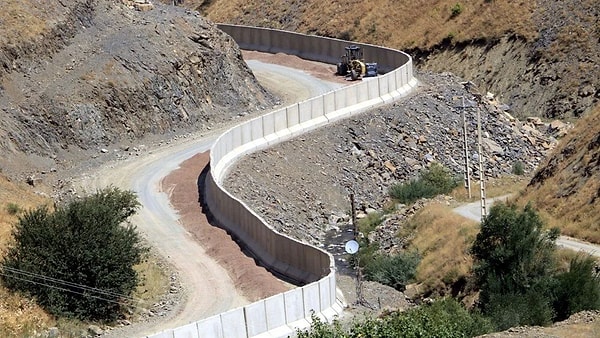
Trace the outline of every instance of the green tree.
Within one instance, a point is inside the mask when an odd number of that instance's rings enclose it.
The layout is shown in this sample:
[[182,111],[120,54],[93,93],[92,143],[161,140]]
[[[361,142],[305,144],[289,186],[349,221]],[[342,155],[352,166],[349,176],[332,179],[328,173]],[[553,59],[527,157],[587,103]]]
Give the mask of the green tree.
[[38,303],[55,315],[88,319],[110,320],[116,318],[126,300],[138,283],[138,276],[133,266],[140,262],[146,249],[141,243],[141,239],[133,226],[127,222],[140,206],[133,192],[120,190],[116,188],[107,188],[87,197],[73,201],[64,206],[58,206],[52,213],[46,206],[25,213],[20,218],[13,232],[14,241],[2,263],[3,284],[12,289],[29,294],[37,299]]
[[556,315],[555,320],[559,321],[567,319],[572,314],[585,310],[593,310],[600,309],[600,279],[595,271],[596,261],[590,256],[583,256],[579,255],[571,260],[569,271],[557,275],[558,284],[555,294],[554,307]]
[[491,209],[489,214],[481,224],[481,231],[477,236],[471,251],[475,261],[474,270],[476,282],[480,289],[480,305],[483,313],[491,316],[501,330],[516,325],[543,325],[549,323],[553,316],[551,291],[555,283],[553,276],[556,265],[554,259],[555,241],[559,234],[558,228],[546,231],[539,216],[529,204],[521,211],[514,205],[496,204]]

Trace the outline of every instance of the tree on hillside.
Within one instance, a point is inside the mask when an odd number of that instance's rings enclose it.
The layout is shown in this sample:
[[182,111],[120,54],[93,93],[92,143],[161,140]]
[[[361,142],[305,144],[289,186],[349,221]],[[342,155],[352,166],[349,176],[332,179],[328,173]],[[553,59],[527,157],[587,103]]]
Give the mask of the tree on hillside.
[[553,277],[556,265],[554,259],[555,241],[559,234],[558,229],[544,230],[542,221],[531,205],[527,205],[521,212],[516,205],[496,204],[491,209],[489,214],[481,224],[481,231],[477,236],[471,251],[475,261],[474,270],[476,282],[480,289],[480,305],[483,312],[492,317],[501,330],[516,325],[545,325],[553,319],[552,297],[555,281]]
[[107,188],[87,197],[73,201],[51,212],[46,206],[30,211],[21,216],[13,232],[14,242],[3,260],[0,272],[4,285],[15,291],[20,291],[35,297],[39,303],[55,315],[88,319],[112,320],[116,318],[126,300],[138,283],[138,278],[133,266],[140,262],[146,249],[141,243],[141,239],[133,226],[127,222],[140,205],[134,193],[113,188]]

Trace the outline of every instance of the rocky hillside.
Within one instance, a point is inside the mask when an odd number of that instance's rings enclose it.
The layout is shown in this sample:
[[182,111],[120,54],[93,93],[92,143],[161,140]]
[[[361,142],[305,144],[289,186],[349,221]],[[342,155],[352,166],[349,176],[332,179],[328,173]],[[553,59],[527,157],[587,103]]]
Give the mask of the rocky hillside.
[[8,0],[6,10],[0,16],[0,29],[4,32],[0,38],[0,113],[0,151],[7,155],[1,164],[8,173],[23,171],[23,159],[10,161],[10,157],[22,152],[56,160],[54,165],[66,164],[69,154],[88,150],[96,153],[112,144],[119,143],[129,144],[147,135],[174,132],[203,130],[257,107],[271,106],[274,98],[260,87],[242,59],[240,51],[234,41],[199,14],[182,8],[157,4],[148,11],[135,10],[131,2],[111,0],[16,1]]
[[[423,73],[417,75],[423,86],[409,98],[334,124],[330,127],[301,136],[293,142],[287,142],[248,156],[239,162],[226,182],[227,188],[242,199],[280,231],[317,245],[324,244],[327,231],[348,223],[349,193],[355,193],[358,211],[366,213],[387,207],[389,186],[414,178],[434,160],[449,169],[461,180],[463,171],[462,108],[464,96],[471,107],[465,109],[469,139],[470,154],[476,153],[476,111],[480,110],[484,134],[483,145],[486,160],[485,176],[497,177],[510,174],[515,163],[520,161],[530,174],[553,145],[547,134],[548,125],[516,120],[504,112],[493,99],[482,98],[477,104],[477,93],[472,88],[466,89],[459,78],[451,74],[437,74]],[[471,161],[474,178],[479,176],[476,161]],[[388,229],[383,242],[393,237],[394,231]],[[393,229],[398,224],[386,224]]]
[[429,0],[417,2],[384,0],[366,1],[343,0],[331,2],[314,0],[302,1],[214,0],[185,0],[182,5],[199,10],[213,21],[278,28],[351,40],[356,40],[403,49],[411,53],[421,68],[437,72],[450,71],[477,84],[483,92],[490,91],[511,108],[513,114],[520,117],[533,116],[552,118],[570,118],[585,115],[600,99],[600,8],[596,0],[558,0],[540,1],[480,0],[464,2],[452,0]]
[[535,201],[537,207],[547,211],[552,217],[557,219],[556,225],[561,227],[565,234],[600,244],[600,107],[597,107],[590,115],[585,117],[578,122],[575,128],[560,144],[540,167],[531,181],[525,194],[520,199],[525,202],[531,200]]

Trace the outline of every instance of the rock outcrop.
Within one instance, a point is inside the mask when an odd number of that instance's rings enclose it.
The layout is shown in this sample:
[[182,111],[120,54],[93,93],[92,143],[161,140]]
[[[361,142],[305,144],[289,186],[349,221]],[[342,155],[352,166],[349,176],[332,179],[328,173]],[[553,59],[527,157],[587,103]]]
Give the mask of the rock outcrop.
[[[7,154],[22,152],[57,158],[67,150],[98,150],[119,142],[136,140],[147,135],[204,130],[216,124],[229,121],[240,114],[254,111],[260,107],[270,107],[275,100],[258,83],[242,59],[239,48],[233,40],[196,12],[177,7],[158,4],[150,11],[138,11],[120,1],[96,1],[66,0],[53,3],[56,8],[47,12],[56,17],[45,17],[41,8],[36,19],[45,25],[41,32],[15,44],[7,42],[0,46],[1,81],[0,94],[0,149]],[[44,2],[34,2],[31,6],[52,6]]]

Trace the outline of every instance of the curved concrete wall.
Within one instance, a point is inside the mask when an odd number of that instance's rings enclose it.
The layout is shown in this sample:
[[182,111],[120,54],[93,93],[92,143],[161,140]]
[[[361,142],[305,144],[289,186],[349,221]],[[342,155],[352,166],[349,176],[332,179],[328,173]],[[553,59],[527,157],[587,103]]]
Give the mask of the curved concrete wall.
[[[251,253],[272,271],[305,286],[175,329],[169,330],[149,337],[155,338],[204,337],[284,337],[294,333],[294,329],[308,327],[311,312],[328,321],[343,310],[336,297],[335,267],[333,257],[327,252],[279,233],[273,229],[257,214],[223,187],[222,183],[230,166],[244,155],[288,139],[292,137],[406,95],[418,82],[413,78],[411,57],[403,52],[387,48],[355,43],[364,49],[366,59],[378,62],[379,69],[388,73],[374,78],[369,78],[357,83],[258,117],[229,129],[216,140],[211,150],[210,172],[206,180],[206,201],[211,212],[220,224],[245,244]],[[345,41],[276,30],[230,25],[218,26],[232,36],[242,49],[276,53],[294,54],[306,59],[337,64],[341,53],[349,43]]]

